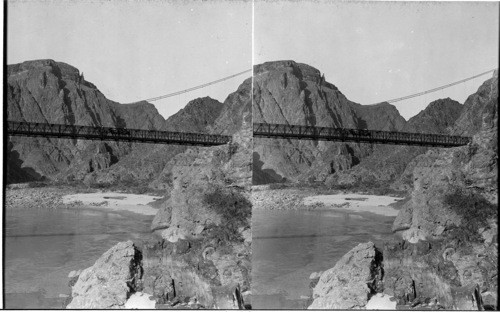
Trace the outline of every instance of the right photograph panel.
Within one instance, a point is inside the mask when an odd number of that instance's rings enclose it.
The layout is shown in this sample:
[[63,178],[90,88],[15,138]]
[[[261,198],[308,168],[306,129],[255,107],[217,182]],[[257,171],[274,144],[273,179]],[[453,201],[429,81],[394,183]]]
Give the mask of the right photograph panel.
[[498,169],[497,164],[499,20],[499,4],[491,2],[470,3],[464,2],[364,2],[254,1],[253,145],[252,228],[252,309],[426,309],[497,310]]

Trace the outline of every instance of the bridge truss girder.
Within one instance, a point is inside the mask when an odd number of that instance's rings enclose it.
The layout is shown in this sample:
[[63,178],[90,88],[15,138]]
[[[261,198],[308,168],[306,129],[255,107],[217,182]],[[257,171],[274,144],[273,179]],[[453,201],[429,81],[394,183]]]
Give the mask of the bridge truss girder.
[[423,146],[453,147],[466,145],[471,141],[471,137],[452,136],[436,134],[413,133],[405,132],[395,132],[374,130],[320,127],[296,125],[253,123],[253,129],[254,137],[311,140],[337,141],[346,142],[355,142],[389,144],[414,145]]
[[40,123],[21,122],[7,121],[7,131],[8,135],[37,137],[48,137],[112,141],[119,141],[164,144],[193,145],[207,146],[222,145],[231,142],[231,136],[204,134],[198,133],[176,132],[150,130],[87,126],[56,124]]

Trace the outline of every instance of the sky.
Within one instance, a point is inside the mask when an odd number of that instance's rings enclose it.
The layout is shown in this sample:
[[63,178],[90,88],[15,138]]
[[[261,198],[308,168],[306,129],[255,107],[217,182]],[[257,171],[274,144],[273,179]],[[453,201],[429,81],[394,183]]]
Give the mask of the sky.
[[[254,48],[253,58],[256,64],[277,60],[290,60],[311,65],[325,74],[326,80],[334,84],[349,100],[362,104],[372,104],[424,91],[469,77],[498,67],[499,31],[499,2],[369,2],[298,1],[292,2],[277,1],[271,2],[256,1],[255,5]],[[466,97],[476,91],[479,85],[492,76],[490,74],[442,91],[394,104],[406,120],[421,111],[434,99],[449,97],[463,103]]]
[[[85,79],[93,83],[108,99],[122,103],[130,103],[182,90],[222,78],[252,68],[252,3],[248,1],[219,1],[215,2],[195,1],[140,1],[125,0],[103,1],[91,0],[69,1],[9,0],[7,22],[7,64],[13,64],[36,59],[50,59],[67,63],[74,66],[84,73]],[[247,78],[251,77],[251,72],[219,84],[186,94],[153,102],[162,116],[167,117],[177,112],[191,100],[199,97],[210,96],[222,102]]]
[[[292,1],[191,1],[84,0],[76,2],[69,0],[10,0],[8,8],[7,64],[14,64],[28,60],[48,58],[74,65],[109,99],[122,103],[130,103],[186,89],[250,69],[253,64],[279,60],[293,60],[316,67],[352,101],[362,104],[372,104],[434,88],[498,67],[499,2],[398,2]],[[153,103],[165,118],[173,114],[197,97],[210,96],[222,101],[248,77],[249,73],[213,86]],[[484,76],[452,88],[394,104],[406,119],[416,114],[437,98],[450,97],[462,103],[488,76]],[[254,29],[252,41],[252,10],[254,15]]]

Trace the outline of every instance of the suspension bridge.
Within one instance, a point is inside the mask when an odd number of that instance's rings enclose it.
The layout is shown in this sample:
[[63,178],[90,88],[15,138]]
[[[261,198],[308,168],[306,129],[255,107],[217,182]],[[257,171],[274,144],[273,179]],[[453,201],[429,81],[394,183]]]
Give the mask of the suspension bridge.
[[[231,142],[232,136],[195,133],[135,129],[70,125],[42,123],[19,122],[9,121],[7,126],[8,135],[18,136],[64,138],[77,139],[118,141],[146,143],[210,146],[227,144]],[[453,147],[466,145],[472,141],[470,137],[417,133],[382,131],[361,129],[335,128],[277,124],[253,123],[253,135],[257,138],[270,138],[331,141],[388,144],[396,144],[426,146]]]
[[316,140],[331,141],[350,142],[367,143],[390,144],[413,145],[423,146],[452,147],[466,145],[471,141],[471,137],[454,136],[435,134],[414,133],[402,132],[382,131],[362,129],[336,128],[279,124],[253,123],[253,133],[254,137],[261,138],[295,139],[302,140]]
[[8,135],[17,136],[40,137],[65,138],[76,139],[101,140],[135,142],[145,143],[168,144],[189,145],[208,146],[223,145],[231,142],[231,136],[195,133],[135,129],[87,126],[41,123],[25,122],[7,121],[7,131]]
[[[20,121],[7,121],[7,134],[14,136],[47,137],[95,140],[108,140],[147,143],[210,146],[227,144],[231,142],[231,136],[211,134],[135,129],[43,123]],[[434,134],[380,131],[363,129],[335,128],[277,124],[253,123],[253,137],[307,140],[317,140],[372,143],[451,147],[465,145],[471,141],[470,137],[451,136]],[[150,102],[178,95],[202,88],[233,78],[251,71],[250,69],[217,80],[187,89],[148,99],[146,100]],[[410,95],[386,101],[392,103],[434,92],[474,79],[494,71],[490,70],[474,76],[442,86]]]

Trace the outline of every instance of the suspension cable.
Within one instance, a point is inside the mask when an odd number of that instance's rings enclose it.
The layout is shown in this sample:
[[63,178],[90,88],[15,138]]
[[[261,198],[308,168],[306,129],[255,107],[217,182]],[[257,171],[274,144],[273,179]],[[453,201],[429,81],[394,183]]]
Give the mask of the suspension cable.
[[437,91],[468,81],[495,71],[497,69],[494,69],[487,71],[471,77],[445,85],[428,90],[424,91],[414,94],[402,97],[389,100],[383,102],[392,103],[397,102],[408,99],[416,97],[430,93]]
[[223,78],[210,82],[200,85],[187,89],[175,92],[160,96],[147,99],[145,101],[151,102],[181,94],[185,93],[199,89],[218,83],[235,77],[252,71],[252,69],[248,69],[248,70],[243,71]]

